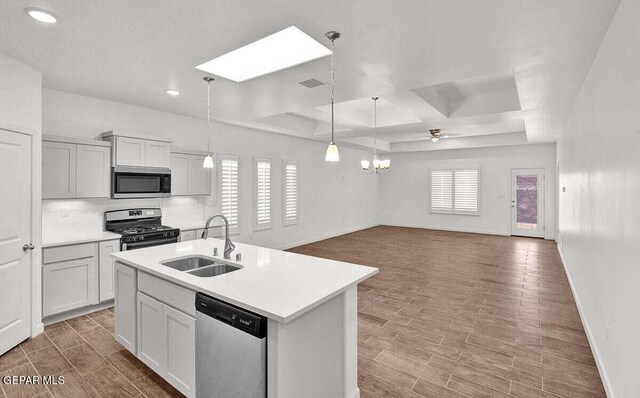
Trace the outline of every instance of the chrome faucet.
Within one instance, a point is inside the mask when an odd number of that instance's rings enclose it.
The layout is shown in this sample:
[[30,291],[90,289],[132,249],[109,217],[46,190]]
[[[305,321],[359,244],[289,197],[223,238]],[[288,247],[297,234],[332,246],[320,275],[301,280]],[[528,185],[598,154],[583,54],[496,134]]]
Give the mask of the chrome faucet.
[[231,242],[229,232],[229,222],[227,218],[221,214],[217,214],[210,217],[206,222],[205,228],[202,234],[202,239],[207,239],[208,235],[208,229],[213,219],[218,218],[222,219],[224,223],[225,227],[225,240],[224,255],[224,259],[230,259],[232,253],[236,246]]

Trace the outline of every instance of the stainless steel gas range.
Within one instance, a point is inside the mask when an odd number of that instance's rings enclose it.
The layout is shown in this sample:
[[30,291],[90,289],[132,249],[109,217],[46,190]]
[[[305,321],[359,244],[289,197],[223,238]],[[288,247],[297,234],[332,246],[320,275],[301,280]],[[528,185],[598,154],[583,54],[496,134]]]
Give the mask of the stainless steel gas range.
[[122,235],[120,240],[122,251],[130,250],[178,242],[180,234],[180,229],[162,225],[162,210],[159,208],[139,208],[135,209],[131,209],[111,211],[105,212],[105,226],[106,230]]

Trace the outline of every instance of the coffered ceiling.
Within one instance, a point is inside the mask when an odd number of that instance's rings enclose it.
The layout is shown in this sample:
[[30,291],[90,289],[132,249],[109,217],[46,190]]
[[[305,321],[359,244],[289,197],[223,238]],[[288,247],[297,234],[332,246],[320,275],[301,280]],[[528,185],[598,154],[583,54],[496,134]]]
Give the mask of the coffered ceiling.
[[[335,29],[343,35],[336,43],[336,141],[354,145],[371,146],[376,133],[382,150],[402,151],[429,150],[554,141],[560,138],[562,126],[620,0],[328,0],[322,1],[122,0],[8,0],[0,2],[0,51],[42,71],[44,87],[200,118],[206,118],[206,86],[196,65],[293,25],[329,47],[324,32]],[[329,140],[329,85],[308,88],[296,83],[308,79],[330,82],[330,57],[324,58],[238,84],[221,78],[214,83],[214,115],[221,120],[248,125],[278,133],[325,141]],[[33,22],[22,10],[29,5],[52,9],[62,20],[52,27]],[[450,137],[435,144],[427,140],[429,129],[439,128]],[[378,128],[373,130],[373,107],[371,96],[378,95]],[[176,87],[182,94],[170,98],[163,90]]]

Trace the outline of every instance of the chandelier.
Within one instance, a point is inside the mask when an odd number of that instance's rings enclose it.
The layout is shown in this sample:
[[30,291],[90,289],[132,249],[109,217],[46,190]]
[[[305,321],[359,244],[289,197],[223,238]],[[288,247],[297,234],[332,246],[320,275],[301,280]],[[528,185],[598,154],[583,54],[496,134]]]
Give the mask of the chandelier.
[[377,101],[380,97],[374,96],[372,98],[374,105],[374,152],[372,162],[373,168],[369,170],[370,162],[367,160],[361,160],[361,166],[364,172],[368,174],[381,174],[389,170],[391,161],[388,159],[379,160],[377,152],[377,135],[375,130],[377,129]]

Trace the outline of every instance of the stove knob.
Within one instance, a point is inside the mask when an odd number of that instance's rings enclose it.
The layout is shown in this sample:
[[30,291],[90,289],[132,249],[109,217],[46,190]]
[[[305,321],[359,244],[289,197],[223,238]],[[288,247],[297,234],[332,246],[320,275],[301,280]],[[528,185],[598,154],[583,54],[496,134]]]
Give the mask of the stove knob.
[[171,231],[173,232],[170,232],[170,236],[173,237],[175,236],[175,232]]
[[168,237],[168,233],[166,232],[164,232],[163,235],[163,237],[166,237],[164,238]]
[[133,236],[130,238],[132,242],[135,242],[137,239],[137,237],[135,236]]
[[140,236],[139,239],[140,240],[144,240],[144,236]]

